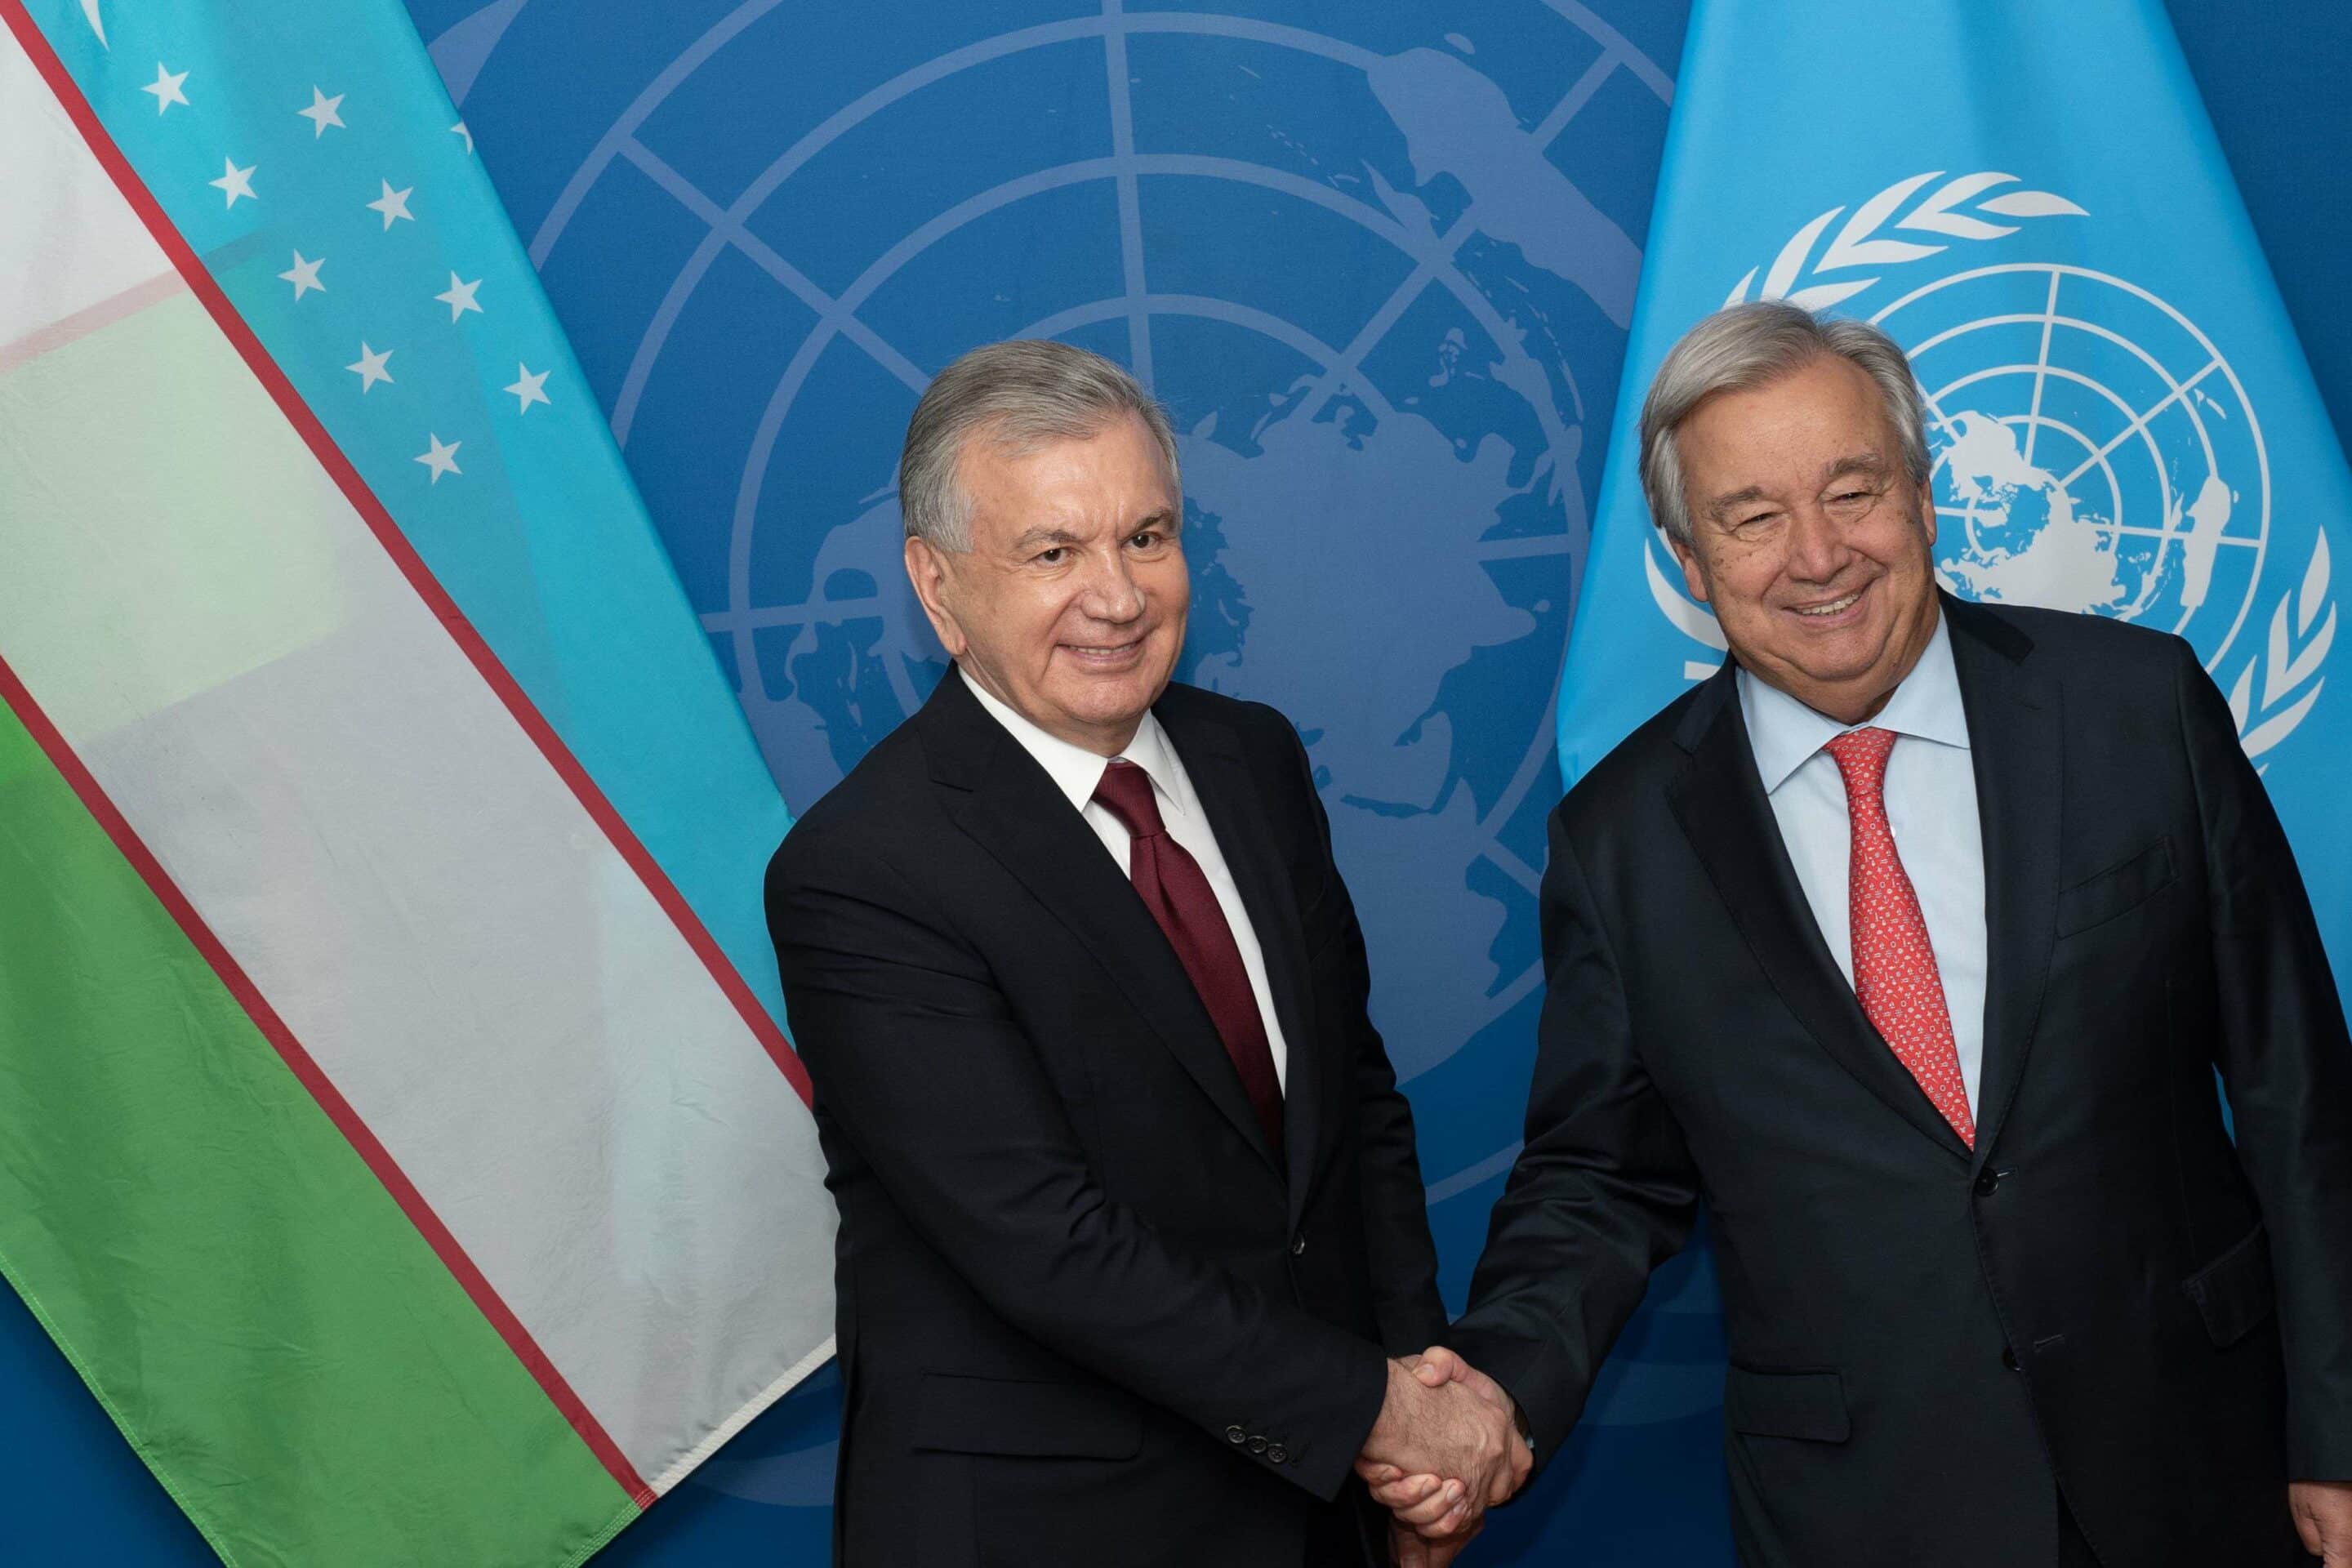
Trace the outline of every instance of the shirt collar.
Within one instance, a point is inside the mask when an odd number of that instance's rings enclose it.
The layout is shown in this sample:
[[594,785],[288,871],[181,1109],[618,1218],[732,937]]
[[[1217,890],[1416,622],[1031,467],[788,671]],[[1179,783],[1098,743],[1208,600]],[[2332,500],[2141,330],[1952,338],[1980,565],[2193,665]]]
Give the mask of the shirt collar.
[[[1049,733],[963,674],[959,666],[957,675],[987,712],[996,719],[1039,764],[1074,808],[1083,811],[1092,799],[1109,759]],[[1173,750],[1155,715],[1147,709],[1133,738],[1118,757],[1141,767],[1153,783],[1164,805],[1189,813],[1181,771],[1176,767]]]
[[1830,740],[1852,728],[1874,727],[1968,752],[1969,741],[1956,668],[1949,642],[1948,618],[1939,613],[1937,627],[1918,661],[1878,714],[1858,725],[1844,725],[1753,676],[1744,666],[1736,673],[1739,697],[1760,779],[1769,795]]

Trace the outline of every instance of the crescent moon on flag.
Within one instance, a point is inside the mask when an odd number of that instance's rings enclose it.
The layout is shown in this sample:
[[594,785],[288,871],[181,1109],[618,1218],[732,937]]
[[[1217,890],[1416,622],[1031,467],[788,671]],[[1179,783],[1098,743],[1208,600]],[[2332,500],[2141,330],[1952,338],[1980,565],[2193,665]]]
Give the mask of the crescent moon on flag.
[[102,47],[110,49],[110,46],[108,42],[99,7],[99,0],[81,0],[81,9]]

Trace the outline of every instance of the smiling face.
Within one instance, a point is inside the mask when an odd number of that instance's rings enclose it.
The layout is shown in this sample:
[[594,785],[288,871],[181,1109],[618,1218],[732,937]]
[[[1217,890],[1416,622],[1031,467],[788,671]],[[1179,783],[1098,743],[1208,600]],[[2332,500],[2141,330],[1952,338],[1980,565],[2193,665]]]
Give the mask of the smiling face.
[[1827,355],[1762,386],[1708,397],[1683,422],[1675,437],[1691,514],[1692,542],[1671,541],[1692,595],[1712,606],[1734,656],[1749,672],[1824,714],[1852,724],[1874,715],[1917,660],[1934,633],[1938,611],[1931,554],[1936,524],[1931,487],[1913,484],[1905,472],[1900,444],[1868,373],[1843,358]]
[[1087,438],[1054,441],[1022,455],[1008,454],[982,437],[967,445],[956,471],[971,506],[969,549],[953,552],[909,537],[905,552],[908,573],[940,639],[969,678],[1050,734],[1108,757],[1122,750],[1171,676],[1186,625],[1191,584],[1180,540],[1181,500],[1144,420],[1130,414]]

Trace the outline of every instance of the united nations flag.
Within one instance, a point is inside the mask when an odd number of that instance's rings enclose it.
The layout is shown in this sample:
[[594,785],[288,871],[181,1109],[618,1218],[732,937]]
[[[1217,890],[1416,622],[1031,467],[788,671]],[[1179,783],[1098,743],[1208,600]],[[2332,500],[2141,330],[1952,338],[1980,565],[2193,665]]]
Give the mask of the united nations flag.
[[1641,721],[1721,661],[1724,638],[1705,608],[1688,599],[1644,509],[1634,462],[1641,394],[1672,344],[1695,320],[1728,302],[1775,297],[1877,321],[1910,353],[1928,409],[1942,583],[1962,596],[2118,616],[2189,637],[2221,687],[2294,844],[2341,977],[2352,957],[2352,841],[2339,797],[2352,742],[2352,699],[2327,693],[2352,479],[2159,0],[2046,6],[2025,0],[1847,0],[1792,9],[1738,0],[1699,0],[1690,29],[1559,719],[1562,771],[1571,782]]

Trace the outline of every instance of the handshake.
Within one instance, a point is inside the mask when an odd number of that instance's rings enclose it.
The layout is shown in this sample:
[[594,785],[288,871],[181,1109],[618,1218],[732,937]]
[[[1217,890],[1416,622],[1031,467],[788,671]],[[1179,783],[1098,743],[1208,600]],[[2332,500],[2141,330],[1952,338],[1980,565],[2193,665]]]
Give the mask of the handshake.
[[1508,1500],[1525,1482],[1532,1468],[1532,1452],[1517,1429],[1516,1405],[1499,1385],[1444,1347],[1433,1347],[1422,1355],[1391,1362],[1385,1400],[1355,1467],[1379,1503],[1391,1511],[1391,1539],[1398,1568],[1445,1568],[1483,1526],[1485,1509]]

